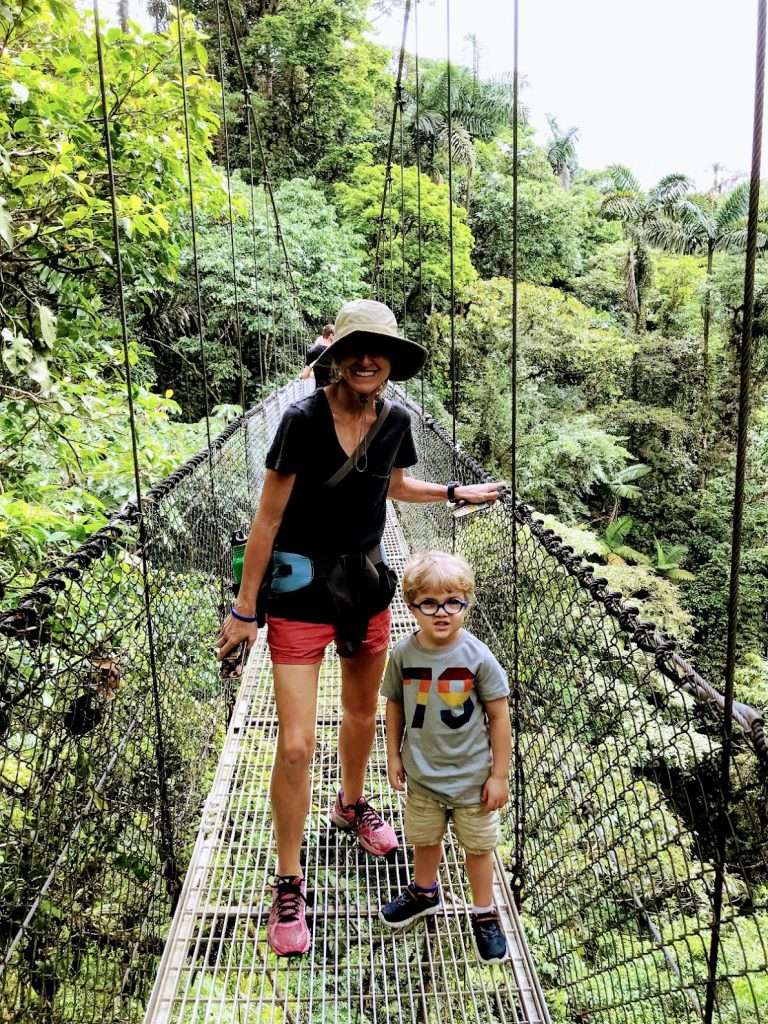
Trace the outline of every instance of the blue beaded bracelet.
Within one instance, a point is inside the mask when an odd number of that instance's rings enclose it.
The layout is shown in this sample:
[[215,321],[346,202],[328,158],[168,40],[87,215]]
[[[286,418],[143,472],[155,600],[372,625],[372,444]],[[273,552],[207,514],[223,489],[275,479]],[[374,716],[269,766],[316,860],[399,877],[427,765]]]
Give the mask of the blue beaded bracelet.
[[244,622],[248,623],[252,623],[257,621],[258,617],[257,615],[250,617],[239,614],[233,607],[231,610],[231,615],[238,620]]

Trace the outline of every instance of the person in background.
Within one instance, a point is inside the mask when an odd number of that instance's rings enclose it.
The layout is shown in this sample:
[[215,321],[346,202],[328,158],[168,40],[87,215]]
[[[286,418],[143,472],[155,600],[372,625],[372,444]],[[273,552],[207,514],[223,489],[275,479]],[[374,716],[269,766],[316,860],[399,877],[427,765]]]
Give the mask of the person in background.
[[419,629],[394,647],[384,678],[382,692],[386,699],[386,735],[389,782],[397,792],[407,788],[404,824],[406,839],[414,845],[414,879],[397,897],[380,909],[380,920],[393,929],[403,929],[419,918],[436,914],[442,904],[437,878],[445,829],[449,816],[466,857],[466,870],[474,902],[469,916],[480,961],[499,964],[507,958],[507,944],[493,901],[493,854],[500,841],[499,810],[508,801],[511,740],[507,676],[487,646],[463,627],[466,614],[474,599],[474,576],[466,560],[438,550],[416,556],[405,565],[402,591]]
[[314,375],[316,388],[326,387],[330,382],[330,369],[325,366],[314,367],[315,361],[322,355],[325,350],[334,340],[334,324],[327,324],[323,327],[322,334],[318,336],[312,346],[308,349],[304,368],[300,374],[298,379],[308,379]]

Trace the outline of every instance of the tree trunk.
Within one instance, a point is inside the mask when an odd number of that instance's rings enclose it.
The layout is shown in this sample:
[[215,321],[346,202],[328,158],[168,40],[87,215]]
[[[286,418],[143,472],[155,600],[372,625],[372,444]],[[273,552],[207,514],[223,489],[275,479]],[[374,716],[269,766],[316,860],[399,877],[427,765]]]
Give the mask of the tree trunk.
[[127,32],[128,28],[128,0],[118,0],[117,14],[120,27],[123,32]]
[[711,295],[710,291],[712,274],[714,247],[712,242],[708,242],[708,249],[707,258],[706,289],[705,300],[703,314],[703,346],[702,351],[703,365],[705,374],[708,379],[709,357],[709,337],[711,314]]

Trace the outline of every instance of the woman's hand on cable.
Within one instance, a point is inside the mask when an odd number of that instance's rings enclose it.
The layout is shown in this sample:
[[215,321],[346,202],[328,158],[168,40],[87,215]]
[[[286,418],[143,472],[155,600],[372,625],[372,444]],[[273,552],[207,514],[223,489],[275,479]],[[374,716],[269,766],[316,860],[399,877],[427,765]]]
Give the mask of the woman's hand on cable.
[[256,640],[258,629],[256,622],[243,622],[230,614],[225,618],[220,630],[217,645],[217,661],[222,660],[241,643],[245,642],[249,649]]
[[491,503],[497,500],[507,493],[509,489],[503,482],[494,481],[494,482],[467,485],[462,484],[454,489],[455,498],[473,505],[485,502]]

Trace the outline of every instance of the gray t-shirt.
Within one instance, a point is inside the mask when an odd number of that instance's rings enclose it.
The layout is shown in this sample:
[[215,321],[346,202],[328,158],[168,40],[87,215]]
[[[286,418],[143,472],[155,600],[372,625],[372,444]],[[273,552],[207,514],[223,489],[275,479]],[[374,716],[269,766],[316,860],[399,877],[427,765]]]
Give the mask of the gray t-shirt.
[[506,674],[486,645],[463,629],[456,642],[449,647],[438,650],[427,650],[420,645],[415,634],[399,642],[394,648],[386,669],[382,690],[384,696],[403,705],[405,721],[405,735],[402,747],[402,758],[409,786],[448,805],[465,806],[480,803],[483,786],[489,777],[492,761],[488,727],[483,705],[488,701],[508,696],[509,688]]

